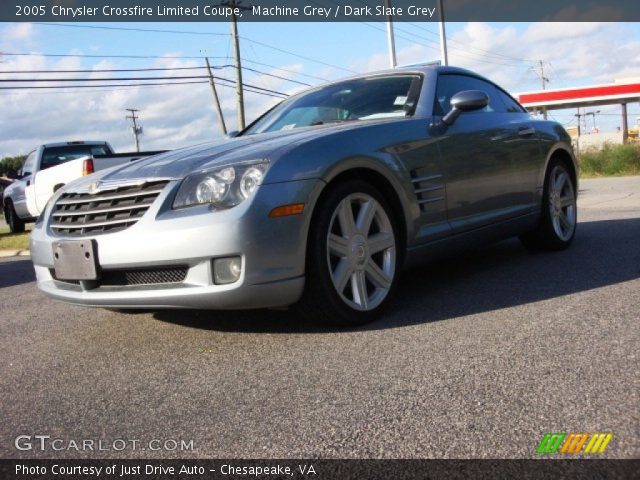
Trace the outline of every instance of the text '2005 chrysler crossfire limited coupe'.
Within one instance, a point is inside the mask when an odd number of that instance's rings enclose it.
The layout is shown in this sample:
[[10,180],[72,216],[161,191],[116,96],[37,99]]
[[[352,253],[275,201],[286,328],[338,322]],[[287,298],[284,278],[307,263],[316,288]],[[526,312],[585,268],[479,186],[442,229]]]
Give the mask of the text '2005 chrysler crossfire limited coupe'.
[[564,249],[571,244],[576,228],[577,167],[567,132],[556,122],[535,120],[504,90],[472,72],[453,67],[419,66],[361,76],[318,87],[288,98],[234,137],[158,155],[80,179],[62,188],[51,200],[32,231],[30,245],[39,288],[53,298],[72,303],[118,309],[159,309],[170,308],[235,309],[298,306],[301,313],[327,322],[353,326],[374,320],[392,297],[403,264],[415,264],[471,247],[517,235],[530,249]]

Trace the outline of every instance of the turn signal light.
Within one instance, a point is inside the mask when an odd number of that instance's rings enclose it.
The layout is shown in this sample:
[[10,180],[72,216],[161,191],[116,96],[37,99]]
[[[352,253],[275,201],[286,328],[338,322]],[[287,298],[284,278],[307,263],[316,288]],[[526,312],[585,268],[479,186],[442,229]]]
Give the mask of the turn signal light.
[[93,158],[88,158],[90,159],[85,159],[83,162],[83,176],[86,176],[95,172],[94,167]]
[[304,210],[305,203],[300,203],[298,204],[292,204],[280,206],[273,209],[271,211],[269,214],[269,217],[274,218],[301,214]]

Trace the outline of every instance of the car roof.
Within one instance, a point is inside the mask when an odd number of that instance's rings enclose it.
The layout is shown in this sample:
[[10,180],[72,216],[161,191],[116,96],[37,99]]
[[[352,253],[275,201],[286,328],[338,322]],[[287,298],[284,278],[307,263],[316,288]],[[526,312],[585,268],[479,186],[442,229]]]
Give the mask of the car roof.
[[105,141],[70,141],[66,142],[59,142],[43,144],[42,147],[46,148],[55,147],[69,146],[78,145],[87,145],[91,146],[98,145],[106,145],[109,143]]
[[423,73],[462,74],[474,76],[485,80],[489,80],[473,71],[459,67],[451,66],[443,66],[438,63],[425,63],[423,64],[416,64],[399,66],[395,68],[376,71],[354,75],[350,77],[345,78],[330,82],[328,84],[376,76],[391,75],[401,73]]

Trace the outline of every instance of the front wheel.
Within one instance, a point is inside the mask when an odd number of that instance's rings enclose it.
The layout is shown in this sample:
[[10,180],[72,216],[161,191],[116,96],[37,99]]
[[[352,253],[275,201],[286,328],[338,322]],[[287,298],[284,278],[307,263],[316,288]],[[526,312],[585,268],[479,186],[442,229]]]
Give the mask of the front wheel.
[[536,229],[520,237],[524,246],[532,250],[562,250],[568,248],[574,238],[577,224],[577,204],[575,187],[572,178],[565,165],[559,161],[552,161],[548,169],[543,195],[542,209],[540,222]]
[[354,180],[342,184],[332,189],[318,206],[314,217],[308,244],[305,293],[297,308],[305,316],[326,323],[344,326],[355,326],[370,322],[378,318],[395,290],[398,276],[399,240],[397,228],[390,207],[378,190],[364,181]]
[[8,225],[11,233],[20,233],[25,231],[25,223],[20,219],[16,213],[12,203],[8,201],[5,207],[5,218]]

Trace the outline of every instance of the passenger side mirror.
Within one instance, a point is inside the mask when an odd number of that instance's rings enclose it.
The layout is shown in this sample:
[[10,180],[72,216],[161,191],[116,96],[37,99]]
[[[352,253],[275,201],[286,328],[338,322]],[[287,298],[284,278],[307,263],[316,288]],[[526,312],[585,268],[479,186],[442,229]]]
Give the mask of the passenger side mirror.
[[236,130],[232,130],[234,131],[231,131],[226,134],[226,138],[230,139],[238,136],[240,132]]
[[489,104],[489,100],[488,96],[485,92],[478,90],[468,90],[459,92],[451,98],[450,103],[452,109],[442,118],[442,122],[447,125],[452,125],[461,114],[463,112],[479,110],[485,107]]

